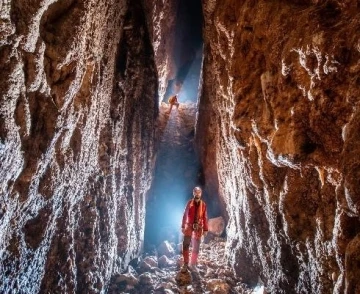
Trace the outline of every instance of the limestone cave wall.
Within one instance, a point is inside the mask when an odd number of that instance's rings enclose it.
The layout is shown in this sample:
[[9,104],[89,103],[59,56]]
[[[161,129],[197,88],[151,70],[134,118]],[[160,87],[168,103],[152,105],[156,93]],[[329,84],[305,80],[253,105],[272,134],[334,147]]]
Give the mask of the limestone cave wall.
[[[174,59],[175,47],[175,39],[174,35],[176,23],[176,17],[179,3],[175,0],[164,1],[160,0],[152,1],[142,0],[144,8],[150,35],[150,37],[154,52],[155,62],[158,74],[159,91],[159,101],[162,101],[167,90],[168,85],[168,81],[174,79],[176,75],[177,69]],[[167,97],[164,98],[167,102]]]
[[[113,0],[58,0],[30,1],[10,0],[0,2],[0,194],[0,293],[38,293],[98,293],[106,289],[113,274],[120,271],[142,251],[146,194],[150,186],[154,161],[156,118],[158,114],[157,82],[162,100],[169,79],[174,78],[173,45],[174,16],[178,10],[177,1]],[[219,196],[227,219],[228,258],[238,276],[246,282],[257,283],[260,279],[272,293],[359,293],[360,234],[359,135],[360,8],[357,0],[273,0],[212,0],[202,1],[204,16],[204,54],[201,93],[195,138],[203,167],[207,193]]]
[[359,275],[360,245],[360,186],[359,182],[360,164],[360,111],[359,107],[360,87],[360,36],[360,1],[312,0],[307,1],[223,0],[203,1],[204,19],[204,50],[203,77],[196,135],[208,189],[218,191],[226,207],[227,218],[228,258],[239,277],[250,283],[263,282],[270,293],[360,293]]
[[13,0],[0,2],[0,65],[1,69],[0,84],[0,192],[0,293],[98,293],[106,289],[111,276],[125,267],[131,258],[138,256],[142,249],[144,231],[145,199],[150,183],[154,158],[154,125],[158,112],[157,77],[152,46],[141,1],[111,0],[64,0],[28,1]]

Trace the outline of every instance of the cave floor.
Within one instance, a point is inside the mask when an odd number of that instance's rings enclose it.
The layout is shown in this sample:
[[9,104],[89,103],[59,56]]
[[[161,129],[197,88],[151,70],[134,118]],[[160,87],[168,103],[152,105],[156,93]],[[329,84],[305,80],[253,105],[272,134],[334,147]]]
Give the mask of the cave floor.
[[[135,267],[129,266],[125,273],[116,278],[109,290],[109,293],[134,294],[159,294],[163,293],[170,294],[174,293],[185,294],[217,294],[250,294],[255,292],[235,276],[232,270],[227,264],[225,253],[226,240],[222,238],[216,237],[208,241],[206,240],[201,245],[197,269],[195,270],[191,269],[186,272],[181,272],[182,263],[182,257],[179,251],[169,257],[146,254],[142,259]],[[154,264],[149,265],[149,261],[155,261]],[[177,244],[177,248],[181,248],[181,244]]]

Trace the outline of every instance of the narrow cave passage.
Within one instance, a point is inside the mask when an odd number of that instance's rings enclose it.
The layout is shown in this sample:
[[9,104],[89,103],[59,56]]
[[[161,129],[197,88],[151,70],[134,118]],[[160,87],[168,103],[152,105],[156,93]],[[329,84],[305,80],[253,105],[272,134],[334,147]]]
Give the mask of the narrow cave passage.
[[[159,145],[154,176],[147,203],[146,212],[145,237],[145,251],[149,250],[164,240],[175,242],[179,241],[180,224],[183,211],[186,201],[192,196],[191,192],[194,186],[203,184],[201,169],[194,147],[194,132],[200,73],[202,58],[202,10],[200,1],[187,0],[179,3],[175,29],[175,43],[172,57],[176,66],[176,76],[168,82],[167,90],[160,108],[159,123]],[[180,105],[178,109],[173,108],[171,113],[167,115],[168,107],[167,100],[172,94],[177,94]],[[204,197],[206,201],[206,193]]]
[[172,57],[176,68],[175,78],[168,81],[168,85],[162,102],[167,102],[169,96],[173,94],[178,94],[180,102],[190,101],[197,102],[199,80],[202,60],[203,39],[202,34],[203,19],[201,1],[186,0],[184,1],[178,1],[178,8],[176,17],[175,32],[174,30],[175,39]]
[[173,109],[170,116],[166,116],[167,106],[161,106],[160,115],[160,119],[164,127],[158,152],[153,182],[150,192],[146,210],[145,241],[145,250],[152,246],[157,246],[161,241],[165,240],[177,242],[182,214],[186,202],[191,196],[191,192],[194,185],[199,184],[199,163],[193,147],[193,139],[194,135],[193,131],[195,118],[195,104],[182,104],[177,111]]

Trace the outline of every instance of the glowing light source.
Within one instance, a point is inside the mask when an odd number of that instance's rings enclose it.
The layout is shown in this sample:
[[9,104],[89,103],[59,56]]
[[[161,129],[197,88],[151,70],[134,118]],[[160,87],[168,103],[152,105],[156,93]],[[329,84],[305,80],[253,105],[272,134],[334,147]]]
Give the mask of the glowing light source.
[[260,285],[257,286],[253,289],[252,294],[263,294],[265,293],[265,289],[264,286]]

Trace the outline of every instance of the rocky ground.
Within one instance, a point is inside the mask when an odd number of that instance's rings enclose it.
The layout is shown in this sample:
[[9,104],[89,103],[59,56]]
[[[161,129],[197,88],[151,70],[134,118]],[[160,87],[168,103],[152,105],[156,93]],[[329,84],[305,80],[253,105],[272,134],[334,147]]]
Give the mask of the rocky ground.
[[199,255],[199,261],[197,269],[192,269],[184,273],[180,271],[182,264],[182,258],[179,251],[181,244],[171,244],[166,241],[161,244],[153,254],[148,254],[143,257],[133,261],[128,267],[127,271],[114,277],[110,287],[108,293],[136,294],[170,294],[174,293],[189,294],[191,293],[232,294],[238,293],[243,294],[249,294],[254,292],[238,279],[235,278],[233,272],[227,265],[225,254],[225,247],[226,241],[222,238],[216,237],[209,240],[205,240],[201,246],[201,251]]

